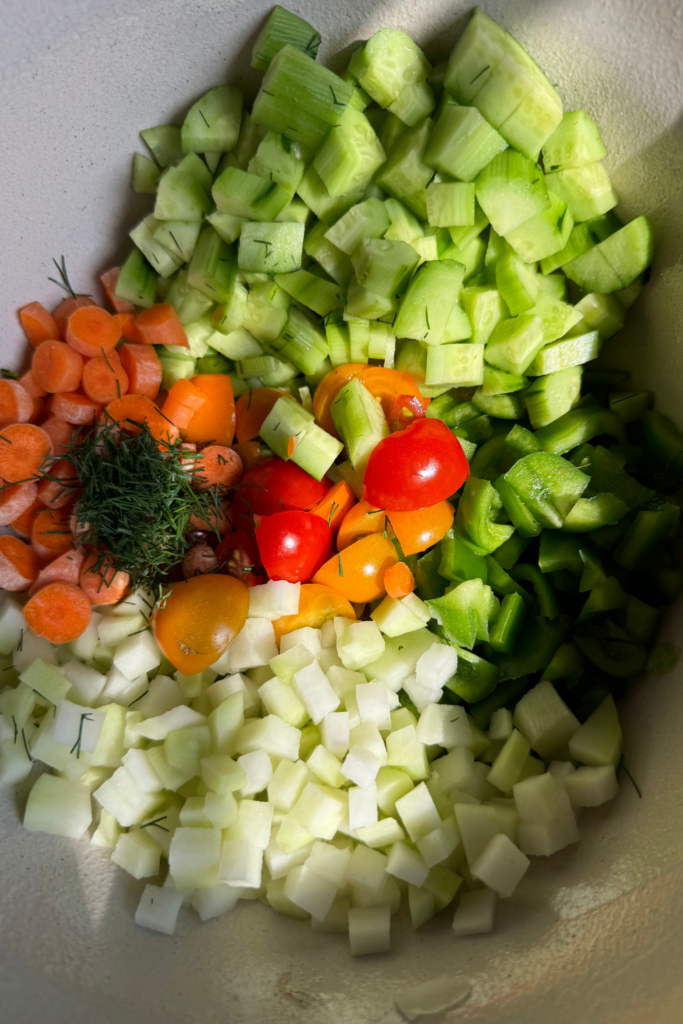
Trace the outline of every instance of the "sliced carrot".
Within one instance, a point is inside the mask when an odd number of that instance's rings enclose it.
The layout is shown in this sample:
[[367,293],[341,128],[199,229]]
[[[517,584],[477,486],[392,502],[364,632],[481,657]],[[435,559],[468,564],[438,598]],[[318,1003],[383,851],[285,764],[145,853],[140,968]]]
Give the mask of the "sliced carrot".
[[218,445],[210,445],[202,451],[202,458],[198,462],[195,479],[196,484],[201,488],[217,487],[230,487],[241,479],[243,472],[242,462],[236,452],[230,447]]
[[155,399],[154,398],[154,403],[160,410],[163,406],[168,396],[168,392],[163,389],[160,389]]
[[36,635],[43,637],[55,644],[69,643],[81,636],[91,621],[92,611],[90,600],[80,588],[64,582],[52,582],[41,588],[27,603],[24,609],[24,615],[29,626]]
[[11,424],[28,422],[33,412],[33,399],[26,389],[17,381],[9,379],[0,379],[0,429]]
[[22,514],[12,521],[11,526],[21,537],[30,540],[34,521],[39,512],[46,508],[39,499],[36,499],[29,508],[26,509]]
[[337,539],[337,549],[341,551],[355,541],[363,537],[373,534],[379,534],[384,531],[386,524],[385,510],[379,509],[362,499],[354,505],[344,518],[339,528]]
[[48,436],[52,444],[53,452],[56,455],[64,454],[69,448],[75,437],[75,431],[73,425],[54,415],[50,415],[40,426]]
[[91,400],[99,405],[103,405],[127,393],[129,389],[129,381],[128,376],[115,351],[108,355],[98,356],[88,360],[84,366],[82,386],[85,393]]
[[3,534],[0,538],[0,587],[8,591],[22,591],[28,589],[35,581],[45,562],[38,556],[34,550],[18,538]]
[[32,506],[38,496],[38,484],[32,481],[13,484],[3,484],[0,488],[0,527],[9,525]]
[[189,380],[180,379],[170,389],[162,408],[162,413],[170,419],[181,430],[186,430],[194,414],[201,409],[209,401],[208,396]]
[[32,369],[30,369],[19,378],[19,382],[32,398],[44,398],[47,393],[37,382],[33,373]]
[[73,546],[73,534],[69,527],[70,509],[66,513],[62,510],[48,510],[39,513],[34,522],[31,537],[32,547],[38,556],[46,560],[52,560],[63,554]]
[[262,424],[280,397],[287,397],[295,401],[288,392],[272,388],[255,388],[240,397],[235,406],[236,421],[235,428],[235,434],[238,442],[241,443],[258,438]]
[[86,395],[80,392],[54,394],[48,402],[50,417],[56,417],[72,425],[81,425],[95,422],[101,410],[101,406]]
[[325,520],[334,532],[338,531],[344,519],[356,503],[356,499],[350,487],[344,480],[333,486],[324,498],[308,511],[319,516]]
[[136,319],[136,325],[143,343],[151,345],[161,344],[190,347],[185,330],[173,306],[166,303],[159,303],[139,313]]
[[260,441],[252,440],[232,445],[233,450],[238,454],[242,462],[245,473],[267,459],[272,457],[272,454]]
[[51,443],[48,434],[35,424],[15,424],[5,427],[0,434],[0,476],[9,482],[14,483],[35,477],[41,469],[45,461],[51,453]]
[[35,348],[44,341],[52,339],[59,339],[60,335],[59,328],[53,316],[38,302],[33,302],[20,310],[19,314],[22,326],[31,345]]
[[105,560],[102,564],[102,556],[96,552],[92,552],[85,560],[81,568],[80,581],[80,586],[93,605],[102,605],[115,604],[122,598],[129,588],[130,578],[128,573],[114,568],[110,561]]
[[83,307],[92,306],[97,306],[92,297],[81,295],[74,297],[69,297],[63,300],[53,311],[53,317],[57,325],[60,337],[66,341],[66,336],[68,320],[75,310]]
[[45,506],[50,509],[62,508],[74,498],[79,482],[73,466],[67,460],[61,460],[48,468],[37,488],[37,495]]
[[197,515],[193,515],[190,520],[190,525],[195,529],[219,534],[225,536],[233,531],[233,526],[229,516],[229,502],[222,502],[218,512],[212,512],[208,514],[207,519]]
[[47,403],[45,399],[41,398],[32,398],[32,412],[29,421],[30,423],[41,424],[46,415],[47,407]]
[[207,395],[209,401],[193,417],[188,428],[182,432],[183,439],[199,443],[214,443],[230,446],[234,437],[235,421],[235,406],[232,385],[229,375],[223,374],[202,374],[191,378],[191,382]]
[[41,570],[35,582],[29,590],[30,597],[48,583],[58,581],[72,584],[74,586],[79,586],[80,574],[86,555],[85,549],[70,549],[51,562]]
[[113,267],[100,276],[100,280],[109,301],[116,313],[135,313],[135,306],[133,303],[117,298],[115,294],[116,287],[120,274],[120,267]]
[[121,363],[128,376],[130,393],[142,395],[152,400],[157,399],[162,378],[162,368],[161,363],[153,347],[141,344],[124,344],[118,351]]
[[71,347],[83,356],[90,358],[111,352],[116,346],[121,336],[120,324],[114,316],[99,307],[93,306],[77,308],[69,318],[67,325],[66,340]]
[[172,442],[178,438],[179,434],[178,428],[167,420],[150,399],[143,396],[129,394],[113,401],[106,406],[105,411],[108,419],[113,420],[129,433],[136,434],[140,432],[142,423],[146,423],[153,437],[159,441]]
[[83,372],[83,360],[80,354],[64,342],[49,340],[42,343],[34,352],[32,364],[32,369],[35,381],[45,392],[52,393],[70,392],[74,391],[79,387]]
[[399,599],[407,596],[412,593],[415,587],[415,582],[414,577],[408,565],[404,562],[398,562],[387,569],[384,574],[384,585],[388,596],[392,598]]
[[336,591],[325,584],[302,584],[300,592],[299,611],[295,614],[281,617],[273,622],[276,642],[279,646],[282,635],[307,626],[314,628],[320,628],[327,620],[339,616],[354,619],[356,615],[351,603]]
[[116,318],[119,324],[122,338],[127,342],[138,344],[143,344],[143,340],[137,325],[137,318],[134,313],[116,314]]

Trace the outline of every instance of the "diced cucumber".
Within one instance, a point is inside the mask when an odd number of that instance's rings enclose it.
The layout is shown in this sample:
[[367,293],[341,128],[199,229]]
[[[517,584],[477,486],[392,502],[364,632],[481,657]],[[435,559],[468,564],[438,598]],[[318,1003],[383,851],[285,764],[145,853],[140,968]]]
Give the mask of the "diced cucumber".
[[321,36],[308,22],[279,5],[275,5],[266,23],[256,39],[252,51],[251,67],[266,72],[273,59],[285,45],[292,45],[315,60],[321,41]]
[[512,373],[525,373],[543,346],[543,324],[539,317],[528,314],[522,314],[516,317],[500,322],[494,329],[486,346],[485,357],[489,364]]
[[621,754],[622,734],[616,707],[612,696],[608,695],[597,709],[573,735],[569,741],[569,752],[574,759],[590,766],[617,765]]
[[276,216],[286,207],[291,198],[291,193],[276,182],[266,180],[257,175],[229,166],[214,182],[212,193],[219,211],[252,220],[264,222],[274,221]]
[[406,88],[425,80],[431,72],[431,66],[419,48],[407,34],[394,29],[384,28],[374,34],[353,56],[348,70],[378,105],[385,108],[395,101]]
[[155,194],[160,177],[160,171],[158,166],[149,158],[136,152],[133,157],[132,172],[131,183],[134,191],[141,194]]
[[183,152],[181,141],[181,129],[173,125],[160,125],[140,131],[141,136],[152,152],[158,164],[163,168],[175,163],[182,158]]
[[618,201],[606,171],[601,163],[592,163],[585,166],[570,168],[555,172],[546,175],[547,188],[566,202],[573,221],[582,222],[601,215],[612,209]]
[[236,330],[226,335],[215,331],[209,339],[210,347],[232,361],[238,361],[262,355],[263,351],[260,345],[244,327],[238,327]]
[[300,156],[300,148],[283,135],[270,131],[265,136],[259,145],[256,152],[249,162],[247,171],[269,181],[275,181],[288,191],[291,195],[298,189],[305,171],[305,165]]
[[242,229],[239,242],[238,257],[238,267],[241,272],[276,274],[287,274],[300,270],[303,251],[304,225],[295,223],[246,223]]
[[463,226],[473,226],[475,209],[475,187],[473,183],[455,182],[451,183],[434,183],[427,189],[426,199],[429,224],[438,227]]
[[265,345],[272,343],[277,339],[285,327],[287,321],[290,302],[289,296],[274,282],[269,282],[256,285],[250,289],[247,297],[243,320],[243,326],[260,342]]
[[[200,224],[196,222],[170,221],[155,221],[153,232],[155,241],[162,245],[171,256],[176,260],[187,262],[191,259],[199,236]],[[145,218],[149,222],[154,218]]]
[[546,375],[585,363],[597,357],[601,343],[599,332],[594,331],[573,335],[569,335],[543,347],[525,370],[531,376]]
[[539,286],[535,269],[527,264],[512,252],[508,252],[495,263],[496,284],[501,297],[514,317],[528,310],[534,305],[539,291]]
[[544,291],[542,282],[550,280],[549,278],[538,277],[539,293],[536,303],[528,311],[530,315],[538,316],[541,320],[543,325],[543,338],[545,346],[563,337],[570,331],[574,333],[583,333],[580,326],[581,322],[581,314],[576,308]]
[[217,302],[229,302],[234,288],[237,270],[236,250],[223,241],[211,225],[207,224],[202,230],[191,261],[188,268],[187,281],[191,287]]
[[597,330],[603,339],[608,340],[624,326],[625,318],[625,309],[617,299],[610,295],[602,295],[590,293],[582,298],[575,306],[576,311],[581,314],[583,323],[590,330]]
[[330,132],[315,157],[313,164],[330,195],[336,197],[350,191],[361,190],[365,188],[386,158],[385,152],[370,123],[364,114],[349,106],[334,131]]
[[301,269],[290,273],[276,273],[275,278],[275,283],[294,299],[324,317],[334,309],[342,305],[344,296],[338,285],[306,270]]
[[169,390],[178,380],[185,379],[189,379],[196,374],[196,366],[197,360],[192,356],[189,353],[185,356],[178,354],[166,352],[163,347],[159,347],[158,355],[162,366],[162,386],[165,390]]
[[422,81],[406,87],[390,105],[388,109],[406,125],[410,127],[414,127],[433,111],[436,104],[433,91],[427,81]]
[[476,108],[448,104],[444,106],[437,120],[424,155],[425,162],[439,171],[464,181],[472,181],[482,169],[507,147],[507,143],[484,119]]
[[422,227],[418,219],[398,200],[390,198],[385,201],[385,206],[389,215],[391,223],[384,235],[384,239],[402,241],[410,244],[422,236]]
[[538,377],[526,391],[524,397],[530,421],[534,431],[552,422],[574,407],[579,400],[581,392],[582,366],[576,365],[547,375]]
[[469,287],[462,290],[460,299],[464,310],[470,321],[472,329],[472,341],[477,344],[483,344],[487,342],[497,324],[508,316],[508,311],[498,291],[494,288],[476,287]]
[[397,337],[425,341],[431,346],[440,344],[445,340],[447,324],[457,302],[465,268],[451,260],[425,262],[416,272],[401,302],[394,326],[394,331]]
[[353,192],[337,197],[331,197],[312,163],[307,168],[298,189],[298,194],[318,218],[331,224],[341,216],[356,203],[362,199],[362,192]]
[[466,343],[464,344],[447,344],[429,347],[427,351],[425,378],[425,385],[430,386],[445,385],[463,387],[476,386],[482,384],[484,369],[484,345]]
[[472,398],[472,402],[482,413],[499,419],[516,420],[526,418],[527,413],[523,396],[517,393],[513,393],[494,395],[484,395],[479,388]]
[[547,209],[551,206],[543,173],[538,165],[513,149],[508,149],[501,153],[476,176],[475,183],[477,199],[496,232],[503,237],[526,221]]
[[154,216],[160,220],[201,222],[206,215],[211,212],[211,201],[206,191],[194,175],[187,170],[179,167],[168,167],[161,177],[157,190]]
[[131,239],[140,250],[160,277],[167,278],[178,270],[183,261],[180,255],[170,253],[155,236],[155,229],[162,223],[152,216],[148,216],[142,221],[129,233]]
[[597,125],[583,110],[565,111],[561,122],[542,148],[544,166],[547,172],[568,168],[580,167],[603,159],[606,154]]
[[567,245],[573,226],[573,219],[566,202],[558,196],[549,187],[548,196],[551,205],[507,234],[506,239],[518,255],[529,264],[546,258],[560,251]]
[[116,285],[115,294],[118,299],[131,302],[144,308],[148,308],[154,305],[157,274],[136,246],[127,258],[122,267]]
[[365,238],[356,250],[351,261],[355,270],[358,283],[365,288],[380,295],[389,297],[402,294],[418,261],[418,257],[413,248],[404,241]]
[[185,325],[200,319],[211,311],[214,305],[214,300],[188,284],[188,274],[186,269],[181,269],[174,278],[165,300],[177,311],[180,320]]
[[329,353],[325,337],[315,323],[300,310],[292,307],[284,329],[277,339],[273,341],[271,347],[283,357],[291,362],[306,375],[314,374]]
[[351,256],[364,238],[381,238],[391,223],[385,206],[380,200],[372,198],[359,203],[342,216],[326,233],[325,237],[344,253]]
[[489,366],[485,366],[483,382],[479,392],[483,395],[499,395],[512,393],[527,388],[529,383],[528,379],[525,375],[507,373],[509,372]]
[[[406,201],[421,189],[425,188],[433,175],[433,170],[424,161],[425,150],[433,123],[429,117],[422,124],[403,133],[389,150],[386,161],[380,172],[376,177],[376,183],[392,197]],[[407,205],[412,209],[412,205],[408,201]]]
[[222,85],[209,90],[191,107],[183,123],[181,131],[181,144],[183,153],[223,153],[233,150],[239,138],[243,99],[242,89],[232,86]]
[[343,439],[355,471],[362,479],[370,454],[380,440],[388,435],[389,430],[382,408],[366,388],[358,380],[353,379],[340,390],[331,407],[332,418],[339,433]]
[[304,252],[319,264],[328,275],[343,288],[347,286],[353,275],[353,267],[350,258],[325,237],[330,225],[319,219],[308,231],[304,237],[303,248]]

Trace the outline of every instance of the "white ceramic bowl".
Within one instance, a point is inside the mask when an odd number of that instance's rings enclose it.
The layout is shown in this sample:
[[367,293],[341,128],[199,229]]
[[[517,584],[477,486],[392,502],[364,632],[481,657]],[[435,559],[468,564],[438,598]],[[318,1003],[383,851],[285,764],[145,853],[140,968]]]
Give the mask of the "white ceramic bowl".
[[[0,793],[0,1021],[4,1024],[214,1024],[357,1024],[398,1022],[392,993],[448,970],[471,978],[472,996],[447,1019],[485,1024],[678,1024],[683,1018],[683,912],[681,723],[683,719],[683,671],[635,683],[623,707],[626,761],[644,793],[641,801],[627,782],[615,803],[582,816],[582,844],[535,864],[513,898],[502,902],[494,935],[454,940],[448,914],[415,935],[398,926],[392,954],[352,961],[344,937],[320,935],[261,906],[241,903],[232,915],[204,925],[184,914],[173,939],[135,928],[133,914],[141,888],[90,845],[22,831],[23,797]],[[0,280],[3,286],[0,328],[1,365],[18,366],[26,351],[14,310],[33,299],[56,304],[60,292],[45,279],[54,271],[50,259],[64,254],[76,289],[92,292],[98,274],[126,250],[125,233],[149,204],[129,191],[130,152],[140,147],[137,130],[181,116],[191,99],[222,80],[257,84],[246,55],[270,3],[258,0],[3,0],[0,40],[0,119],[2,123]],[[558,86],[567,109],[582,107],[598,120],[608,152],[607,164],[627,217],[645,212],[652,220],[657,243],[652,282],[630,316],[629,327],[610,343],[607,356],[612,365],[632,367],[637,384],[657,389],[658,407],[683,422],[683,266],[681,259],[683,232],[683,13],[679,0],[490,0],[485,9],[523,42]],[[293,6],[323,33],[323,59],[386,25],[406,29],[437,60],[447,54],[469,10],[463,0],[298,0]],[[681,613],[671,614],[666,633],[676,641]]]

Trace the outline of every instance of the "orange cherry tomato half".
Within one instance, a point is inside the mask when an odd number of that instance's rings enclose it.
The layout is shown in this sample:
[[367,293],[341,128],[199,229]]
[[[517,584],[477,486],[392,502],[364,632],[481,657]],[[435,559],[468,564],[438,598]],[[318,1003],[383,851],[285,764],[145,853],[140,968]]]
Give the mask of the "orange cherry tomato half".
[[301,585],[300,595],[299,610],[297,614],[281,617],[273,622],[276,642],[279,647],[282,635],[307,626],[314,628],[319,628],[329,619],[339,616],[354,619],[356,615],[351,603],[335,590],[325,585],[314,583]]
[[232,643],[243,626],[249,609],[249,594],[245,584],[230,576],[214,574],[196,576],[185,582],[173,585],[169,596],[155,608],[152,618],[152,625],[156,641],[163,653],[176,669],[187,675],[202,672],[217,660]]
[[235,433],[238,444],[258,438],[262,424],[280,397],[287,397],[294,401],[296,400],[287,392],[282,390],[264,387],[252,389],[238,399],[235,409],[236,415]]
[[361,500],[352,507],[345,517],[340,526],[337,538],[337,549],[341,551],[360,538],[374,534],[382,533],[386,525],[386,515],[384,509],[380,509],[366,501]]
[[212,443],[228,446],[232,444],[235,427],[235,404],[231,380],[227,374],[200,374],[191,378],[191,383],[207,396],[208,401],[194,413],[186,429],[180,430],[184,440],[197,443]]
[[362,603],[374,600],[385,595],[384,572],[398,561],[396,551],[392,542],[381,534],[363,537],[328,560],[314,576],[313,582],[323,584],[331,587],[352,603]]
[[399,562],[387,569],[384,575],[384,582],[388,597],[396,599],[400,599],[407,596],[413,592],[415,587],[415,579],[408,565],[404,562]]
[[387,512],[388,516],[404,555],[409,555],[424,551],[440,541],[451,527],[454,519],[454,508],[448,501],[442,501],[432,506],[414,511],[404,512]]
[[338,393],[351,379],[358,378],[361,382],[380,403],[386,417],[390,415],[396,400],[401,396],[415,397],[426,410],[429,400],[422,398],[417,383],[406,373],[386,368],[351,363],[334,369],[322,380],[316,389],[313,401],[313,412],[319,425],[334,437],[339,437],[332,419],[331,406]]

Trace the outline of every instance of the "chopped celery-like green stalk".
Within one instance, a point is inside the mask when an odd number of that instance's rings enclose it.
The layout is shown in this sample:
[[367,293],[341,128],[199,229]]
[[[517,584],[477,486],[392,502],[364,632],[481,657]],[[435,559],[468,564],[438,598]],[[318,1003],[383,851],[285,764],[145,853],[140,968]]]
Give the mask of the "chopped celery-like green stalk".
[[190,109],[181,128],[181,142],[183,153],[223,153],[233,150],[239,138],[243,101],[242,90],[234,86],[221,85],[212,89],[202,96]]
[[532,427],[536,430],[553,422],[577,404],[581,391],[582,366],[573,366],[548,375],[537,377],[525,393],[524,399]]
[[300,270],[303,251],[304,225],[296,223],[252,223],[245,223],[240,236],[238,255],[238,267],[241,272],[264,273],[275,275],[285,275]]
[[338,285],[306,270],[301,269],[291,273],[276,273],[275,278],[276,284],[295,300],[306,306],[323,317],[339,306],[343,305],[344,296]]
[[406,33],[391,28],[383,28],[374,34],[353,56],[348,70],[378,105],[385,108],[398,99],[403,90],[426,79],[432,69],[422,52]]
[[285,45],[292,45],[315,60],[321,41],[321,36],[306,20],[276,4],[254,44],[252,51],[251,66],[257,70],[266,71],[274,58]]

